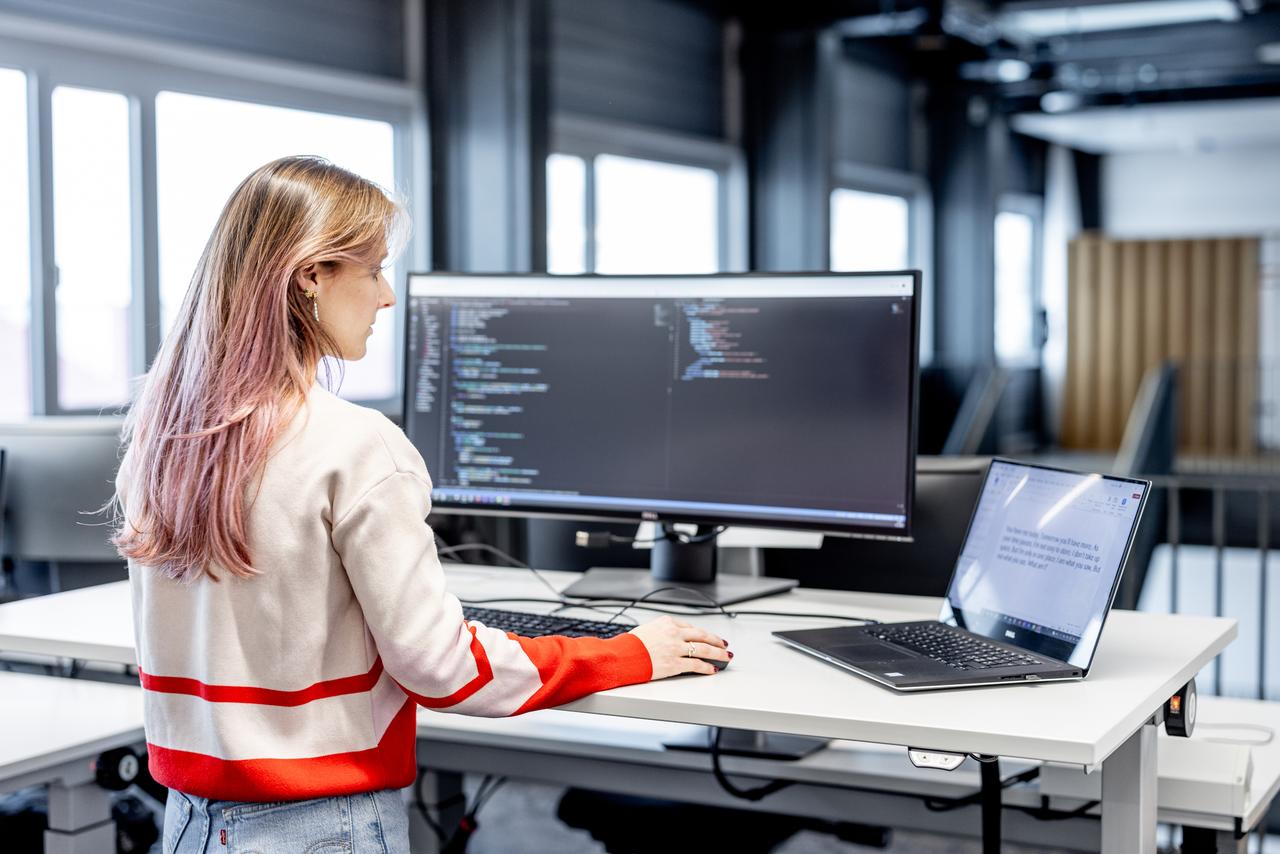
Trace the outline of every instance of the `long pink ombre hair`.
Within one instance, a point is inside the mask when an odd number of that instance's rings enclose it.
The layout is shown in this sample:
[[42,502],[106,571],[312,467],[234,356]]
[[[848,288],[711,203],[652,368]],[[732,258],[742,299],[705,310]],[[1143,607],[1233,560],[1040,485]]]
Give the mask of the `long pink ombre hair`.
[[249,488],[262,471],[273,443],[299,410],[316,379],[322,358],[339,353],[337,345],[313,317],[311,304],[298,284],[301,269],[312,263],[345,262],[367,265],[396,252],[407,234],[408,221],[404,208],[371,182],[317,157],[286,157],[267,164],[248,176],[231,195],[201,256],[172,331],[167,336],[126,419],[123,436],[127,452],[121,466],[116,501],[128,514],[119,516],[113,542],[121,555],[187,582],[205,574],[216,581],[215,565],[241,578],[256,574],[247,542],[246,509]]

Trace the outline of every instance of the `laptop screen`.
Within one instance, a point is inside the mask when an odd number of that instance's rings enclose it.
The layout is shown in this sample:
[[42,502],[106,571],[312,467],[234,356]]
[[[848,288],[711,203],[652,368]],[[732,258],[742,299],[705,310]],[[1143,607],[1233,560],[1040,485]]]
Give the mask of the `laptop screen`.
[[1149,486],[1146,481],[1066,471],[996,459],[989,468],[939,619],[973,632],[1086,668],[1091,662]]

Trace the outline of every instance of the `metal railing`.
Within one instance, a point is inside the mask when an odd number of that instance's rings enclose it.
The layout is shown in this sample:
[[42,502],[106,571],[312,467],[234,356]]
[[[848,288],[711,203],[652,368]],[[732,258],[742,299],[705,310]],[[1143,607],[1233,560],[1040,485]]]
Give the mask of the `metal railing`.
[[[1151,575],[1164,569],[1151,560],[1161,544],[1168,546],[1168,606],[1170,613],[1179,613],[1183,606],[1180,571],[1185,559],[1184,549],[1191,546],[1211,549],[1212,594],[1212,614],[1224,616],[1228,550],[1256,550],[1257,598],[1254,615],[1236,614],[1244,624],[1247,618],[1257,620],[1256,678],[1251,693],[1258,699],[1268,699],[1268,625],[1273,617],[1280,622],[1280,614],[1272,615],[1269,591],[1269,557],[1280,567],[1280,551],[1271,552],[1274,541],[1272,508],[1280,509],[1280,469],[1257,468],[1244,472],[1231,465],[1235,471],[1182,473],[1169,476],[1147,476],[1153,482],[1153,501],[1162,493],[1164,498],[1164,534],[1147,556],[1143,588],[1164,581]],[[1221,654],[1215,661],[1210,685],[1203,686],[1208,693],[1223,694],[1224,671]],[[1140,607],[1159,608],[1149,589],[1144,589]]]

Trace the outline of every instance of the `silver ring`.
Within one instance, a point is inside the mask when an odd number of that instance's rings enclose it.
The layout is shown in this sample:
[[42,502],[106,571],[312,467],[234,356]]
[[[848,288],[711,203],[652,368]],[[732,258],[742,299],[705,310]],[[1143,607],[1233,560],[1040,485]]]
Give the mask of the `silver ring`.
[[695,645],[692,643],[690,643],[686,657],[694,657],[695,649]]

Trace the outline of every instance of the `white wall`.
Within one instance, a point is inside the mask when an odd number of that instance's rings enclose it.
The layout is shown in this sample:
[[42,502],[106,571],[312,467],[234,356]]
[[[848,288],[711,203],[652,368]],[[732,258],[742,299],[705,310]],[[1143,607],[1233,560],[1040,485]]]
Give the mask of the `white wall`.
[[1102,220],[1104,233],[1114,238],[1248,236],[1280,231],[1280,146],[1261,148],[1232,148],[1209,152],[1121,152],[1104,156],[1102,166]]

